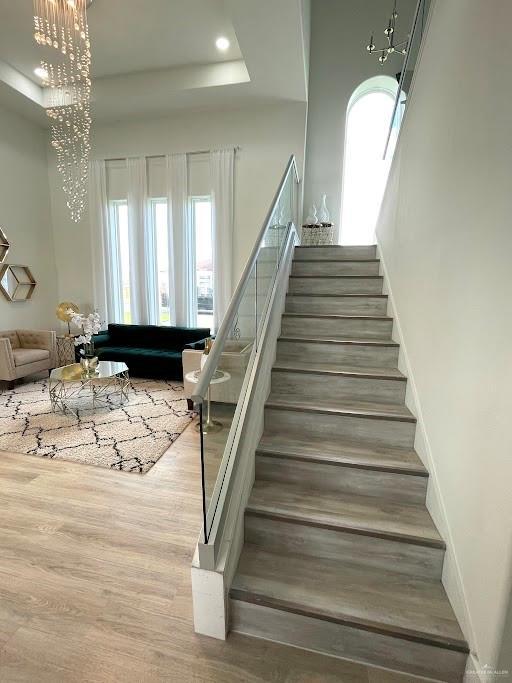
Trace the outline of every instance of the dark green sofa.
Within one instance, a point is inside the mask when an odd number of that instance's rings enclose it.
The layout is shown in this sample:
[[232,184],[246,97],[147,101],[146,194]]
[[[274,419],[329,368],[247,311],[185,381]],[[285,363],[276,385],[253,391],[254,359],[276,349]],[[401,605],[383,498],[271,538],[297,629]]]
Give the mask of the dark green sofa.
[[204,328],[165,327],[149,325],[108,324],[108,330],[99,333],[93,337],[95,354],[101,360],[121,361],[126,363],[132,376],[179,380],[183,380],[182,357],[182,351],[186,348],[204,347],[204,340],[210,336],[210,329]]

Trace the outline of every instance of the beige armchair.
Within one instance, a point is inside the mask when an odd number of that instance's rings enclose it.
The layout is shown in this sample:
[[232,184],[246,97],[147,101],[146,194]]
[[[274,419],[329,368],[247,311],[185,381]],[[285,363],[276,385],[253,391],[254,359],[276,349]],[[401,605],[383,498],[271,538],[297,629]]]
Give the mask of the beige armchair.
[[48,371],[56,367],[57,352],[56,347],[56,333],[52,331],[26,330],[11,330],[9,331],[0,331],[0,381],[8,381],[12,387],[15,380],[26,376],[47,370]]

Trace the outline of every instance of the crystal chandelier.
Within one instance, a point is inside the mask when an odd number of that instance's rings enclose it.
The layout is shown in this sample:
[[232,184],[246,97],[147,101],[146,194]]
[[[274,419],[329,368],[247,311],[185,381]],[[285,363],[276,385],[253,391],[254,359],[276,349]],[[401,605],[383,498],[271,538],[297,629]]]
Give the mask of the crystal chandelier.
[[374,43],[374,37],[372,33],[369,43],[366,48],[370,54],[379,54],[379,61],[382,66],[387,60],[389,55],[396,53],[407,54],[408,42],[408,38],[400,41],[395,41],[395,37],[396,21],[398,17],[398,13],[396,7],[396,0],[394,0],[393,10],[389,19],[387,28],[384,31],[388,44],[381,48],[377,48]]
[[51,144],[57,155],[57,167],[63,178],[63,188],[72,220],[77,223],[83,215],[86,200],[90,144],[91,117],[90,108],[91,79],[90,74],[91,56],[86,10],[92,0],[34,0],[34,38],[45,54],[41,61],[43,84],[47,89],[48,99],[47,114],[51,122]]

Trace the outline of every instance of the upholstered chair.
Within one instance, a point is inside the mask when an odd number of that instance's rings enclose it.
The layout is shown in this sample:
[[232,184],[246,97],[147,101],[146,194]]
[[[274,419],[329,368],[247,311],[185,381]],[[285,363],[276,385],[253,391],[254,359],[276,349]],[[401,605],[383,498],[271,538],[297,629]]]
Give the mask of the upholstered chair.
[[44,371],[49,371],[55,367],[57,355],[56,346],[56,333],[52,331],[26,330],[11,330],[7,331],[0,331],[0,381],[6,381],[12,387],[16,379]]

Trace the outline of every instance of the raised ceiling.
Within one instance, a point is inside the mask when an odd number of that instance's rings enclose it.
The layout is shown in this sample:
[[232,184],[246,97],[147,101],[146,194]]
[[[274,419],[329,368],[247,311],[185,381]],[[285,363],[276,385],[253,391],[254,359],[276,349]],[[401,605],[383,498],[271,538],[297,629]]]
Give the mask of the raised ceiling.
[[[241,54],[232,24],[225,11],[223,0],[98,0],[94,0],[88,15],[93,54],[92,73],[95,78],[145,71],[166,69],[191,64],[208,64],[241,59]],[[32,0],[0,0],[0,58],[29,78],[39,83],[33,72],[40,60],[40,50],[33,39],[32,23],[33,19]],[[232,42],[226,53],[216,50],[215,41],[218,36],[226,36]]]
[[[92,48],[92,67],[93,79],[92,100],[93,116],[96,121],[165,114],[173,109],[230,106],[253,98],[304,100],[308,97],[304,47],[305,43],[302,2],[293,0],[95,0],[88,13]],[[33,38],[32,0],[0,0],[0,104],[15,109],[43,125],[48,125],[44,113],[46,95],[34,73],[41,56]],[[226,36],[232,43],[226,52],[219,52],[214,43],[219,36]]]

